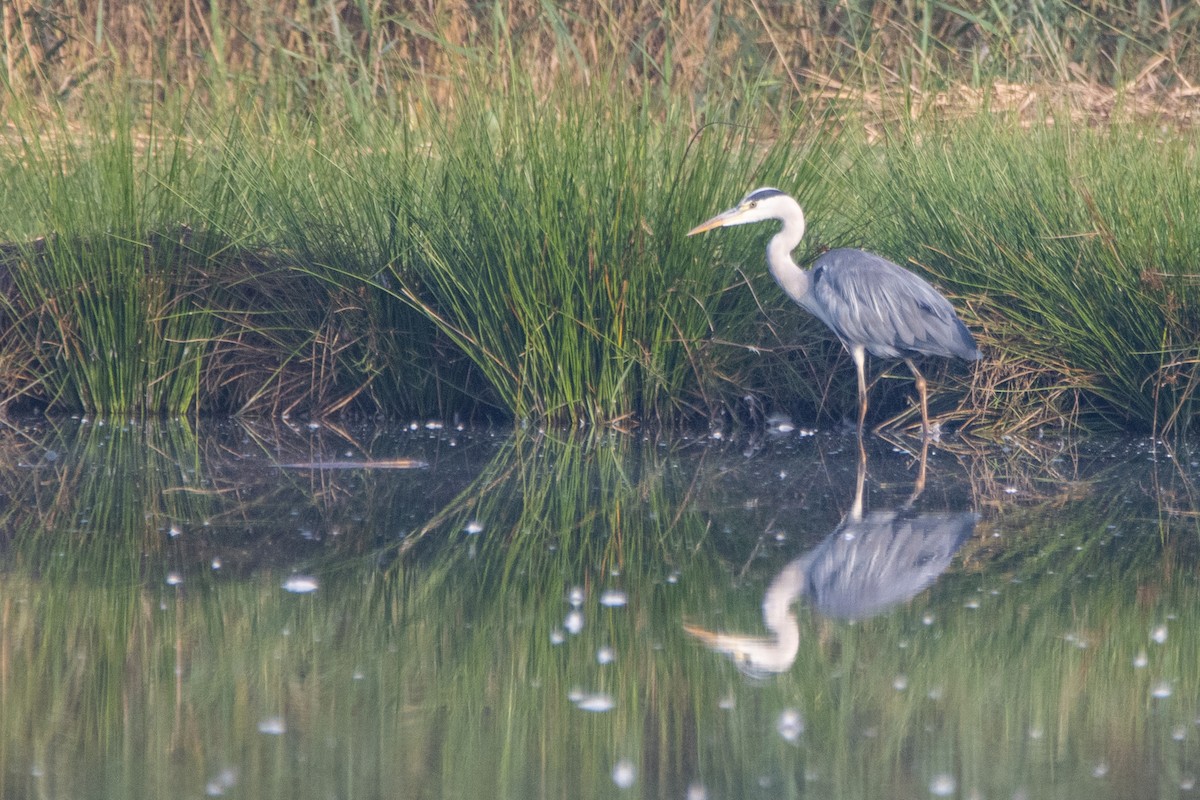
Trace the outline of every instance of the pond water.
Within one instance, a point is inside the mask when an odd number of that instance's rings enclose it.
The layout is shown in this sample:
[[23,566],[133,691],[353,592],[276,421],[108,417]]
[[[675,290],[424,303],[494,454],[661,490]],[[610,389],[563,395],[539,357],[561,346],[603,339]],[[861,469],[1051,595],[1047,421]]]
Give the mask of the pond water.
[[496,798],[1123,798],[1200,796],[1200,548],[1199,455],[1142,439],[1040,440],[999,445],[934,444],[925,460],[893,442],[870,439],[864,470],[853,436],[795,431],[657,440],[618,434],[588,439],[418,425],[399,429],[254,423],[121,425],[65,420],[10,424],[0,432],[0,721],[0,793],[5,797]]

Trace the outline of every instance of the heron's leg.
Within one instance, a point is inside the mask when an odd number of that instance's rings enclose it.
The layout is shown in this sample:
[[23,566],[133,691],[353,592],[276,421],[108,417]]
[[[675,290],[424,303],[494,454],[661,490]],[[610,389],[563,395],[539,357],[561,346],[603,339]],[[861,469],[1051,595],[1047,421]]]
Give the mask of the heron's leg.
[[857,468],[855,493],[851,508],[843,521],[861,522],[863,515],[863,507],[866,473],[867,475],[867,460],[865,451],[861,445],[860,439],[860,456]]
[[915,384],[919,397],[923,438],[928,438],[929,434],[929,428],[927,398],[927,383],[912,359],[904,359],[914,376]]
[[864,427],[865,419],[868,406],[867,388],[865,372],[865,347],[861,345],[850,346],[850,351],[856,368],[858,385],[859,408],[858,429],[858,435],[861,440]]
[[927,473],[927,461],[929,442],[928,438],[922,440],[922,443],[919,457],[918,474],[912,493],[904,505],[904,508],[910,508],[924,491]]

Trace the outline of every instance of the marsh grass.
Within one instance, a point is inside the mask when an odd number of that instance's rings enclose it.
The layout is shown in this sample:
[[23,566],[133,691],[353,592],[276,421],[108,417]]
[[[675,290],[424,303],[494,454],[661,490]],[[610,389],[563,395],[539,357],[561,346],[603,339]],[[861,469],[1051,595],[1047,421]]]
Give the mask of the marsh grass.
[[[6,140],[12,180],[6,188],[6,240],[11,242],[4,267],[13,288],[4,298],[6,316],[13,321],[4,336],[25,361],[25,368],[15,376],[15,395],[35,391],[50,405],[104,415],[179,414],[197,407],[202,352],[214,333],[197,278],[217,242],[208,232],[223,221],[216,215],[233,210],[206,193],[214,189],[188,151],[188,141],[176,130],[136,126],[120,97],[90,111],[86,123],[96,134],[82,134],[62,115],[39,121],[37,108],[22,108],[23,136]],[[188,220],[201,224],[201,234],[193,236]],[[180,111],[164,107],[163,114],[178,115]],[[197,204],[204,209],[204,217],[196,219]]]
[[739,289],[733,266],[701,257],[682,234],[690,225],[743,194],[750,175],[787,175],[794,183],[817,185],[820,166],[813,143],[799,143],[793,130],[759,146],[748,128],[738,124],[707,129],[693,137],[677,113],[657,120],[648,104],[629,97],[613,105],[601,90],[580,100],[551,99],[558,113],[538,113],[539,98],[531,91],[516,91],[504,104],[484,103],[469,107],[434,143],[440,155],[429,184],[427,200],[414,208],[411,222],[417,243],[412,262],[398,264],[394,274],[406,298],[458,341],[513,415],[595,425],[622,419],[670,421],[684,414],[711,416],[733,404],[743,387],[734,376],[746,350],[719,344],[743,342],[757,315],[752,294]]
[[372,96],[387,97],[401,87],[425,85],[447,98],[466,64],[502,76],[525,71],[544,88],[564,79],[577,87],[605,74],[654,91],[682,86],[706,102],[762,78],[781,97],[801,85],[852,87],[882,84],[909,96],[934,85],[1007,81],[1089,81],[1114,86],[1137,80],[1144,86],[1188,85],[1184,77],[1195,73],[1200,12],[1190,4],[1046,1],[1035,4],[1007,4],[976,0],[945,3],[927,0],[885,5],[822,2],[723,4],[572,2],[562,3],[348,2],[237,2],[199,6],[186,0],[122,4],[117,9],[97,0],[14,1],[3,8],[4,57],[0,69],[4,84],[21,94],[69,99],[87,94],[116,75],[129,76],[140,95],[151,96],[166,86],[184,86],[224,98],[260,93],[293,108],[317,109],[342,98],[329,87],[352,83]]
[[986,335],[981,380],[989,396],[980,413],[1012,420],[1029,409],[1050,407],[1065,419],[1102,418],[1113,426],[1187,427],[1194,415],[1197,374],[1197,274],[1193,256],[1200,242],[1188,216],[1200,198],[1200,186],[1194,180],[1196,155],[1190,143],[1141,127],[1100,131],[1048,124],[1026,129],[1002,118],[984,117],[949,128],[924,128],[899,134],[879,155],[877,185],[888,209],[878,217],[880,236],[933,274],[944,286],[963,297],[968,323]]
[[[828,246],[860,245],[922,270],[951,293],[989,354],[980,370],[935,367],[935,410],[944,422],[995,432],[1079,423],[1164,430],[1192,428],[1200,378],[1190,209],[1195,208],[1194,158],[1187,140],[1142,122],[1084,130],[1063,124],[1022,126],[990,112],[1000,82],[1057,80],[1061,86],[1134,86],[1133,100],[1169,93],[1196,60],[1197,11],[1046,3],[1022,11],[985,3],[911,3],[867,12],[853,4],[766,7],[572,6],[338,4],[213,6],[200,16],[194,3],[79,5],[70,16],[54,2],[29,15],[8,4],[3,182],[0,210],[0,403],[115,415],[218,413],[328,416],[340,413],[486,418],[593,427],[752,421],[779,409],[804,422],[839,420],[854,403],[852,372],[840,344],[779,294],[762,265],[762,228],[684,239],[684,231],[759,185],[776,185],[800,197],[811,223],[801,262]],[[912,415],[909,383],[885,380],[873,392],[874,421]],[[966,110],[936,100],[964,87],[977,87]]]

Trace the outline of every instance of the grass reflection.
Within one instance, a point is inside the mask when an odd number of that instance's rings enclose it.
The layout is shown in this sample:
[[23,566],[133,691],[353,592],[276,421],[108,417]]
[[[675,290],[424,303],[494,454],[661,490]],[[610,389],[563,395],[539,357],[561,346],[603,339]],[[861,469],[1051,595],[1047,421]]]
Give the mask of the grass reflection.
[[[1188,469],[1155,467],[1142,448],[1076,447],[1049,456],[936,453],[918,512],[982,512],[974,534],[938,582],[884,614],[852,622],[827,618],[805,600],[791,606],[801,642],[790,670],[754,681],[686,635],[685,620],[713,629],[762,631],[762,593],[781,569],[830,535],[853,504],[856,448],[836,435],[760,442],[679,440],[663,447],[620,436],[582,441],[535,435],[499,440],[453,432],[376,435],[369,431],[145,428],[99,430],[77,425],[6,442],[0,492],[13,501],[3,511],[4,574],[0,584],[0,789],[4,796],[137,797],[212,794],[263,797],[545,797],[682,796],[694,785],[717,797],[980,795],[1139,797],[1179,793],[1200,767],[1200,674],[1187,622],[1200,612],[1195,528],[1186,508]],[[866,512],[884,512],[908,499],[914,474],[906,457],[881,446],[870,453]],[[272,463],[346,454],[421,457],[432,470],[309,474],[274,469]],[[281,586],[295,571],[314,576],[316,592],[295,595]],[[612,772],[624,760],[634,770],[631,789],[618,789]],[[1034,492],[1005,493],[1017,473]],[[1156,497],[1169,497],[1174,512],[1162,514]]]

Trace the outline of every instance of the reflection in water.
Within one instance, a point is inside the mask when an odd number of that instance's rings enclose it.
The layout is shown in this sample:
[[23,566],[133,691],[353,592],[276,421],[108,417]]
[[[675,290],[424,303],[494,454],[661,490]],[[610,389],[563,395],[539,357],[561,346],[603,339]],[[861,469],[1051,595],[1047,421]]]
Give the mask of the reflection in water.
[[786,565],[768,587],[762,603],[764,624],[772,635],[768,637],[714,632],[685,624],[685,630],[718,652],[728,654],[743,673],[754,676],[785,672],[792,666],[799,650],[800,634],[798,622],[791,606],[803,595],[822,616],[851,620],[871,617],[909,599],[934,582],[949,565],[955,553],[972,534],[978,516],[972,512],[914,512],[910,506],[923,487],[925,470],[923,458],[917,490],[901,509],[862,512],[866,461],[859,462],[854,503],[841,524],[817,546]]
[[[275,429],[264,423],[210,427],[66,423],[0,443],[0,797],[396,797],[496,797],[758,797],[1083,796],[1111,800],[1191,793],[1200,767],[1200,668],[1189,624],[1200,616],[1199,453],[1176,453],[1157,473],[1146,449],[1088,446],[1047,468],[993,451],[949,461],[939,447],[921,508],[987,509],[969,542],[971,575],[947,572],[916,614],[891,613],[824,638],[795,632],[800,595],[820,613],[845,617],[868,614],[932,581],[974,520],[970,515],[924,514],[882,499],[884,486],[906,495],[911,473],[890,449],[871,450],[873,514],[857,503],[839,526],[857,468],[855,438],[831,435],[771,439],[748,455],[743,441],[643,442],[630,436],[589,439],[354,428],[343,438],[328,426]],[[743,535],[800,515],[829,539],[786,568],[767,599],[769,645],[795,664],[767,683],[744,682],[678,627],[690,609],[759,604],[728,585],[729,566],[779,543]],[[419,457],[428,470],[282,470],[277,464]],[[956,516],[959,533],[933,534]]]

